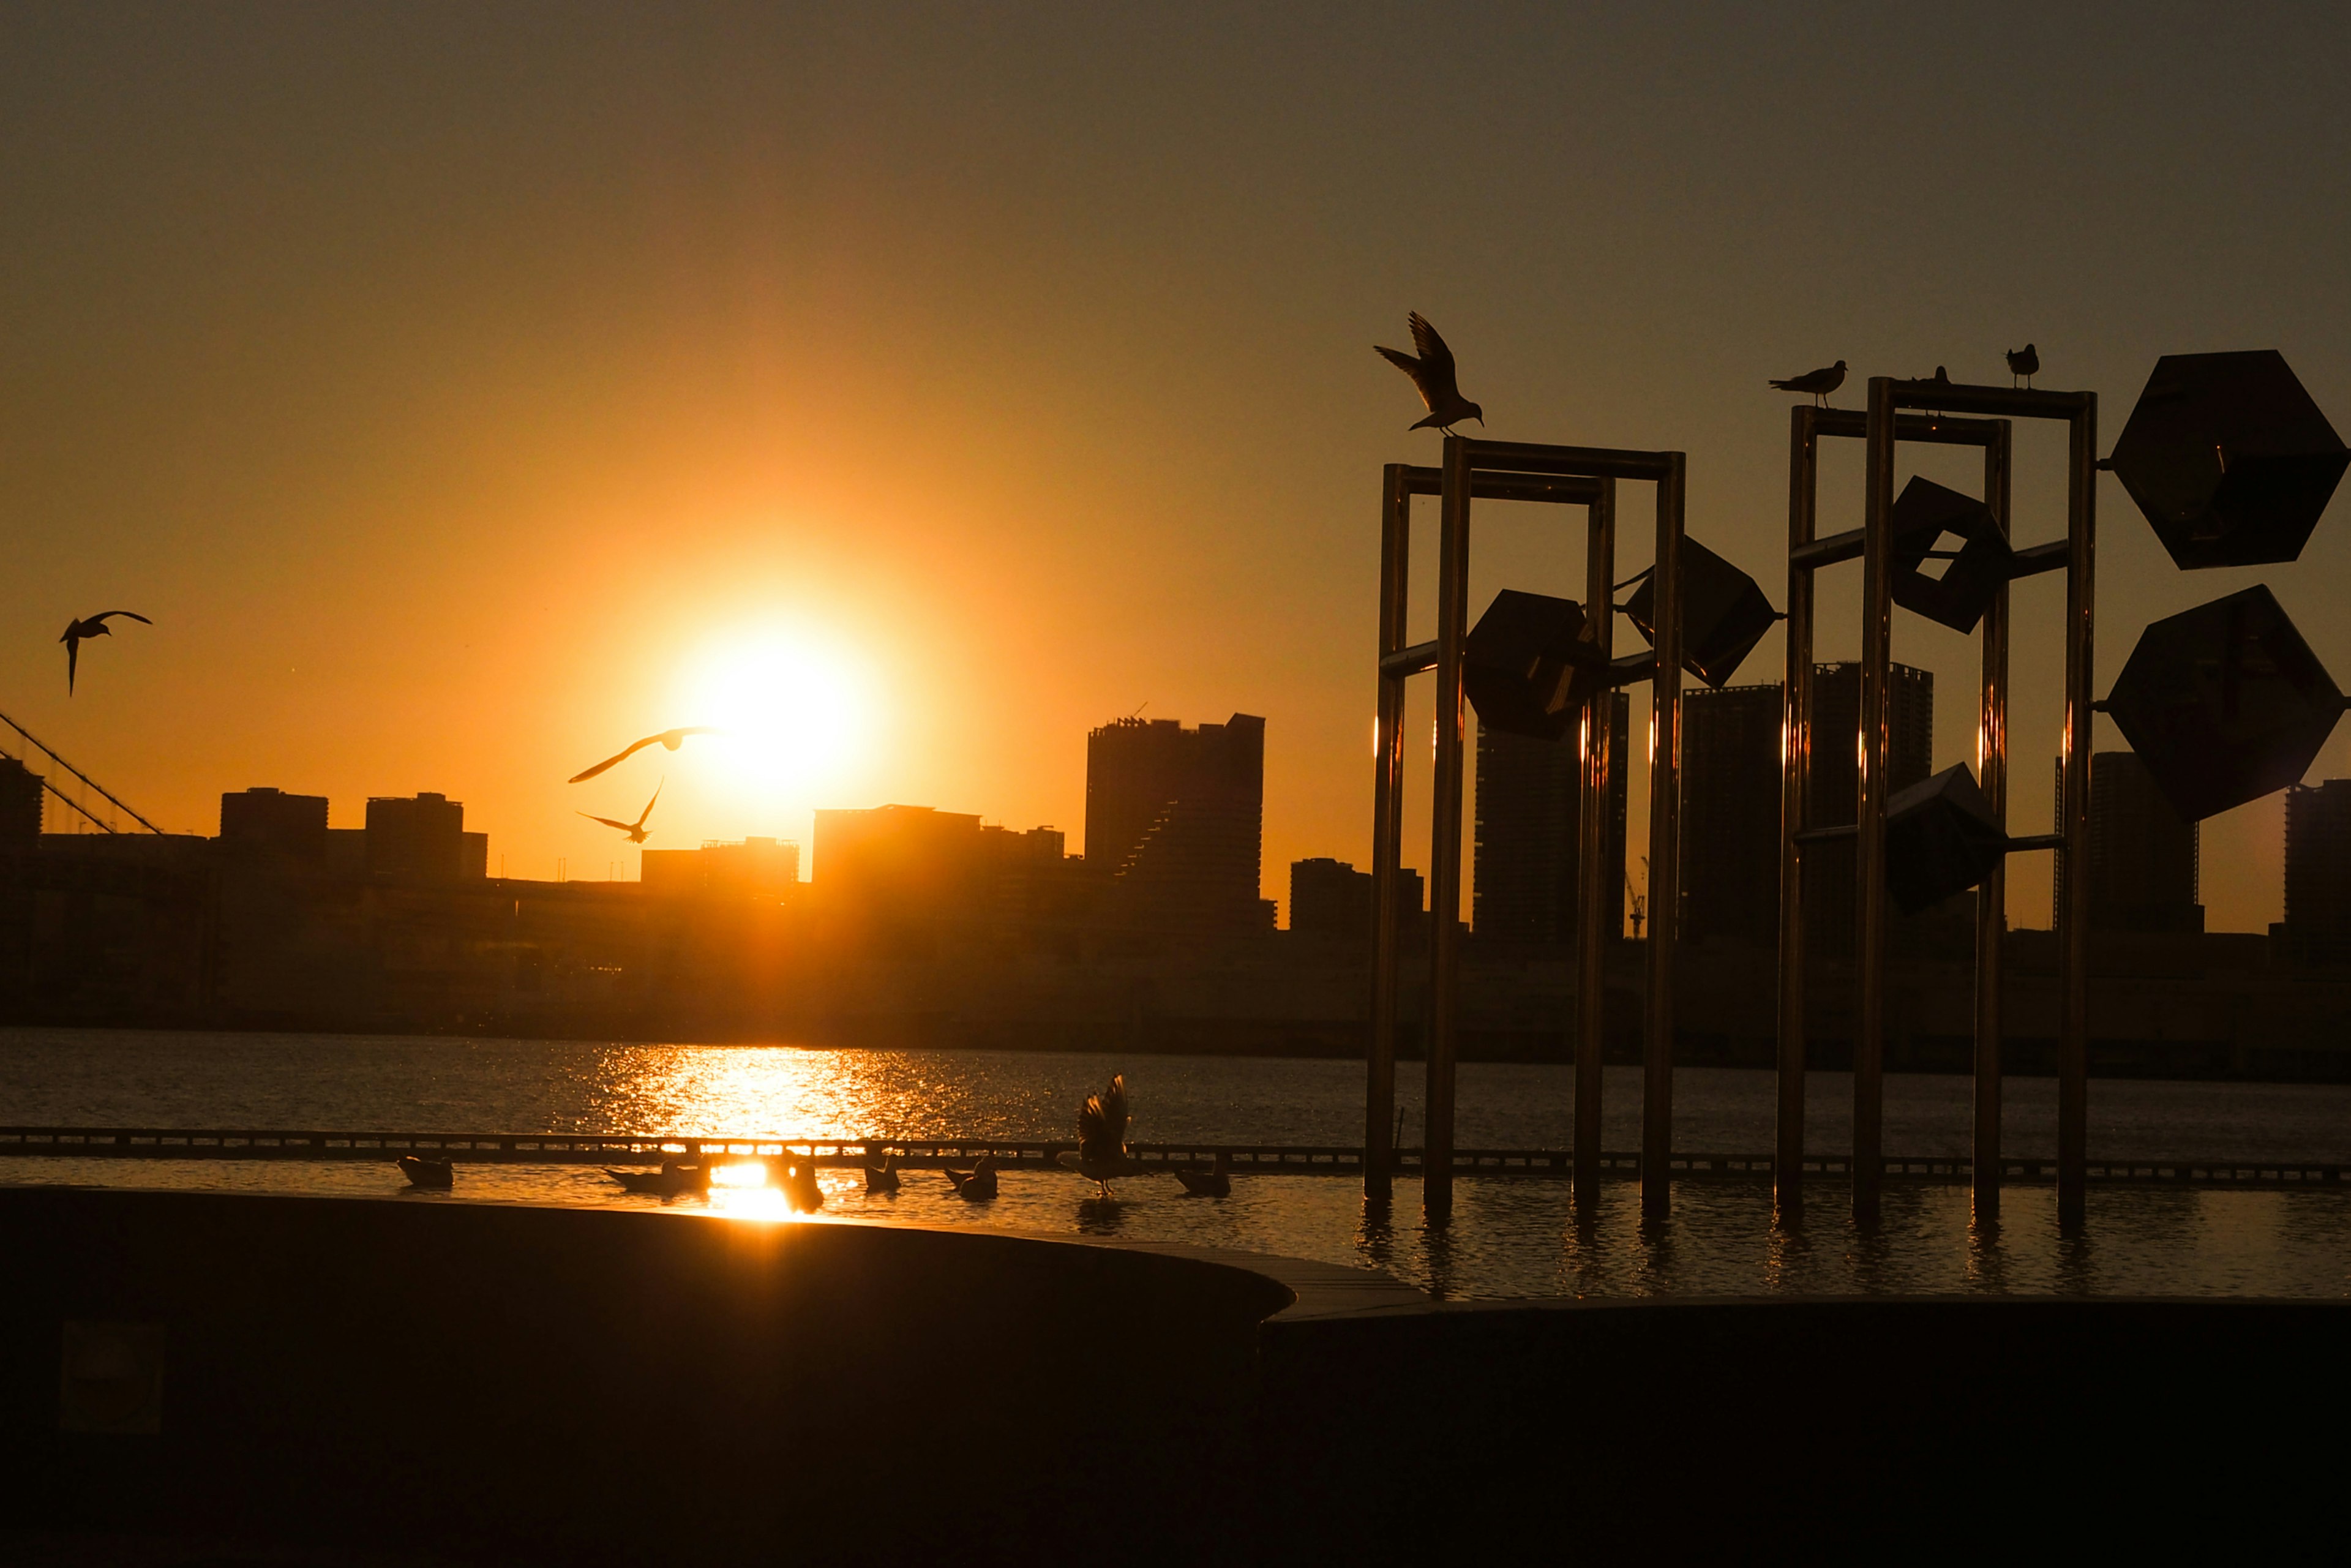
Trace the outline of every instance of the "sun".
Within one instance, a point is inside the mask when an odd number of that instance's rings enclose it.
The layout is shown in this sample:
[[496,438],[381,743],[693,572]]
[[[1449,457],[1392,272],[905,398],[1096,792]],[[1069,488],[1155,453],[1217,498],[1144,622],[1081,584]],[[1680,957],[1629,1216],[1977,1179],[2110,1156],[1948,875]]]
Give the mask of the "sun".
[[714,726],[723,732],[707,739],[712,758],[739,785],[767,795],[798,799],[839,785],[862,762],[873,728],[874,695],[866,670],[837,643],[817,633],[795,628],[764,627],[722,634],[696,652],[679,674],[681,709],[693,723]]

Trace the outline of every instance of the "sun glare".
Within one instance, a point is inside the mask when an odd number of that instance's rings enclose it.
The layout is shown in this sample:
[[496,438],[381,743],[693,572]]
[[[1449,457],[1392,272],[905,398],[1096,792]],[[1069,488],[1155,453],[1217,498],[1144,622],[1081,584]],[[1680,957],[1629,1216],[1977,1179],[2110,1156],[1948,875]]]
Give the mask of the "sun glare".
[[872,727],[872,695],[864,672],[837,648],[808,635],[773,629],[723,637],[705,646],[681,676],[682,710],[693,723],[715,726],[724,732],[707,738],[711,753],[738,786],[767,795],[798,800],[838,785],[862,758]]

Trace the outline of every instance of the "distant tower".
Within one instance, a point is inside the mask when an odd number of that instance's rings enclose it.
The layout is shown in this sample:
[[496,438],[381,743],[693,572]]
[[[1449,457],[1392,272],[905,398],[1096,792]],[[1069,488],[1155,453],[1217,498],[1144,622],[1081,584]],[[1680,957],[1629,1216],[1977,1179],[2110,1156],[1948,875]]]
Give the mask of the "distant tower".
[[1712,939],[1770,947],[1775,945],[1778,926],[1783,688],[1775,684],[1684,692],[1682,727],[1683,939],[1692,941]]
[[[1573,734],[1555,742],[1490,730],[1481,723],[1478,727],[1472,927],[1480,938],[1534,944],[1562,944],[1573,940],[1576,928],[1582,757]],[[1630,705],[1625,693],[1613,693],[1606,871],[1608,936],[1621,935],[1622,891],[1625,884],[1626,758]]]
[[2286,791],[2284,920],[2279,930],[2287,954],[2297,963],[2331,967],[2351,963],[2351,779],[2330,779],[2314,788],[2296,786]]
[[[1857,663],[1835,663],[1814,666],[1807,820],[1812,826],[1830,827],[1855,823],[1858,809],[1858,722],[1862,666]],[[1806,951],[1815,957],[1842,960],[1854,956],[1857,916],[1855,847],[1850,840],[1821,841],[1805,848]],[[1932,773],[1933,675],[1928,672],[1894,663],[1889,666],[1886,768],[1889,794],[1927,779]],[[1888,903],[1890,921],[1901,919]]]
[[40,776],[31,773],[19,759],[0,756],[0,841],[37,839],[41,831],[44,786]]
[[[2093,929],[2147,933],[2196,933],[2203,930],[2204,912],[2199,900],[2199,824],[2182,819],[2161,791],[2142,760],[2132,751],[2097,752],[2093,758],[2089,855],[2091,883],[2090,924]],[[2063,854],[2056,857],[2053,892],[2053,924],[2064,903],[2064,870]],[[2058,758],[2053,766],[2062,811],[2063,762]]]
[[1150,929],[1191,933],[1256,927],[1266,918],[1259,893],[1262,839],[1264,718],[1236,713],[1225,723],[1187,729],[1176,720],[1120,719],[1089,733],[1084,854],[1112,879],[1113,909],[1124,920]]

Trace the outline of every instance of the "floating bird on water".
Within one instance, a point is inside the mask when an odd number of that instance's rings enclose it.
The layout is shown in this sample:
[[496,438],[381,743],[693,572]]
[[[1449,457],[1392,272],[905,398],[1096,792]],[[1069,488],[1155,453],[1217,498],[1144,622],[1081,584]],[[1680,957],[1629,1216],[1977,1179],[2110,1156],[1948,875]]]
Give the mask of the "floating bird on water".
[[649,836],[649,831],[644,825],[665,781],[665,778],[657,787],[655,792],[635,822],[624,822],[583,812],[576,813],[602,824],[625,832],[630,842],[642,844]]
[[784,1191],[790,1207],[799,1211],[812,1212],[821,1207],[824,1201],[824,1194],[818,1178],[813,1154],[794,1157],[784,1167]]
[[451,1161],[413,1155],[397,1156],[396,1164],[413,1188],[428,1190],[452,1190],[454,1186],[454,1169]]
[[982,1155],[971,1172],[964,1173],[949,1168],[945,1173],[959,1197],[968,1201],[982,1201],[996,1198],[998,1189],[997,1163],[993,1155]]
[[153,624],[149,619],[133,612],[116,609],[70,622],[59,640],[67,646],[68,654],[68,688],[70,696],[74,688],[78,667],[78,653],[80,643],[90,638],[111,635],[111,630],[106,623],[110,617],[123,616],[145,624]]
[[2012,385],[2020,379],[2028,390],[2040,367],[2036,346],[2030,342],[2022,350],[2006,351],[2006,359],[2012,376]]
[[1114,1076],[1104,1092],[1088,1096],[1079,1113],[1079,1149],[1059,1155],[1059,1163],[1097,1181],[1103,1197],[1111,1197],[1108,1182],[1113,1177],[1138,1173],[1141,1168],[1129,1156],[1125,1135],[1130,1118],[1122,1075]]
[[656,1172],[621,1171],[603,1166],[605,1174],[632,1194],[662,1197],[665,1202],[689,1192],[708,1190],[709,1174],[705,1167],[668,1161]]
[[869,1194],[883,1193],[895,1194],[900,1189],[901,1182],[899,1175],[894,1166],[894,1155],[885,1152],[882,1165],[878,1167],[865,1166],[864,1171],[866,1190]]
[[639,739],[621,752],[589,768],[572,777],[568,782],[576,784],[594,778],[647,747],[659,743],[674,752],[679,749],[684,737],[694,735],[721,733],[717,727],[686,727],[669,730]]
[[1174,1172],[1188,1195],[1223,1198],[1230,1195],[1229,1160],[1226,1153],[1219,1151],[1215,1156],[1211,1170],[1205,1173],[1179,1168]]
[[1818,406],[1826,406],[1827,398],[1842,385],[1846,374],[1846,362],[1840,359],[1833,366],[1817,369],[1802,375],[1782,380],[1772,380],[1769,383],[1773,389],[1813,396]]
[[1429,413],[1409,429],[1435,427],[1450,436],[1454,423],[1472,418],[1483,425],[1481,406],[1464,398],[1458,388],[1455,356],[1431,324],[1416,311],[1408,314],[1408,323],[1417,357],[1377,344],[1374,350],[1410,377]]

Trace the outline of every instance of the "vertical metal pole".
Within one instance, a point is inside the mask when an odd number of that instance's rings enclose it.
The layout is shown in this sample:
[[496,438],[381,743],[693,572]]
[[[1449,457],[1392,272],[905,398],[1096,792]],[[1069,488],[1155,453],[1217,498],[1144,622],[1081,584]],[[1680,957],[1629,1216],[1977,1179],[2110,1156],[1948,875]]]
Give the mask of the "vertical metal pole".
[[1667,473],[1656,482],[1656,559],[1652,580],[1655,626],[1648,896],[1647,1008],[1641,1162],[1642,1207],[1645,1219],[1660,1221],[1670,1213],[1675,960],[1678,919],[1679,695],[1682,630],[1677,549],[1682,537],[1686,458],[1672,452]]
[[1805,826],[1810,754],[1813,616],[1813,572],[1793,563],[1793,550],[1812,541],[1815,532],[1818,446],[1812,407],[1792,408],[1790,464],[1789,541],[1792,556],[1787,582],[1786,673],[1783,685],[1782,826],[1780,862],[1778,1039],[1778,1085],[1774,1169],[1775,1212],[1783,1223],[1800,1218],[1802,1211],[1806,1051],[1804,913],[1802,894],[1802,853],[1798,836]]
[[[1973,1215],[1981,1223],[1998,1220],[2001,1198],[2004,933],[2004,862],[1996,863],[1979,887],[1975,939],[1974,1118],[1970,1171]],[[1978,768],[1981,791],[1996,822],[2006,831],[2007,731],[2006,725],[2010,625],[2010,588],[2002,584],[1983,621]],[[1984,498],[2002,538],[2009,538],[2011,476],[2011,426],[2002,420],[1996,437],[1984,450]]]
[[[1374,894],[1372,1024],[1367,1060],[1364,1187],[1365,1198],[1385,1201],[1391,1197],[1394,1157],[1395,1056],[1399,987],[1400,916],[1397,904],[1401,850],[1403,722],[1406,681],[1382,668],[1378,684],[1375,730],[1375,799],[1373,859]],[[1382,659],[1405,646],[1410,546],[1410,496],[1404,465],[1388,465],[1383,469],[1381,576],[1378,646]]]
[[[1582,1215],[1593,1215],[1599,1199],[1605,1012],[1605,963],[1609,939],[1622,929],[1623,892],[1613,875],[1608,846],[1611,825],[1613,724],[1615,687],[1604,686],[1586,700],[1583,716],[1579,831],[1578,971],[1573,1142],[1573,1202]],[[1586,591],[1587,627],[1604,664],[1613,655],[1615,480],[1604,478],[1588,510]]]
[[2078,1228],[2085,1219],[2086,1157],[2087,955],[2090,899],[2088,852],[2091,789],[2096,408],[2095,394],[2085,393],[2070,428],[2065,676],[2066,696],[2061,809],[2064,886],[2057,935],[2061,973],[2061,1016],[2058,1060],[2058,1216],[2061,1228]]
[[1432,800],[1430,1023],[1426,1049],[1427,1081],[1423,1165],[1425,1214],[1430,1221],[1442,1223],[1451,1213],[1455,1096],[1455,1060],[1458,995],[1458,920],[1464,781],[1464,643],[1466,635],[1471,470],[1466,438],[1447,436],[1444,447],[1441,507],[1436,712],[1437,745]]
[[1878,1218],[1882,1166],[1882,1061],[1886,929],[1884,855],[1890,649],[1891,567],[1889,531],[1896,441],[1896,415],[1891,378],[1872,377],[1868,384],[1861,675],[1856,804],[1856,963],[1859,991],[1853,1047],[1854,1093],[1853,1213],[1857,1223],[1874,1224]]

